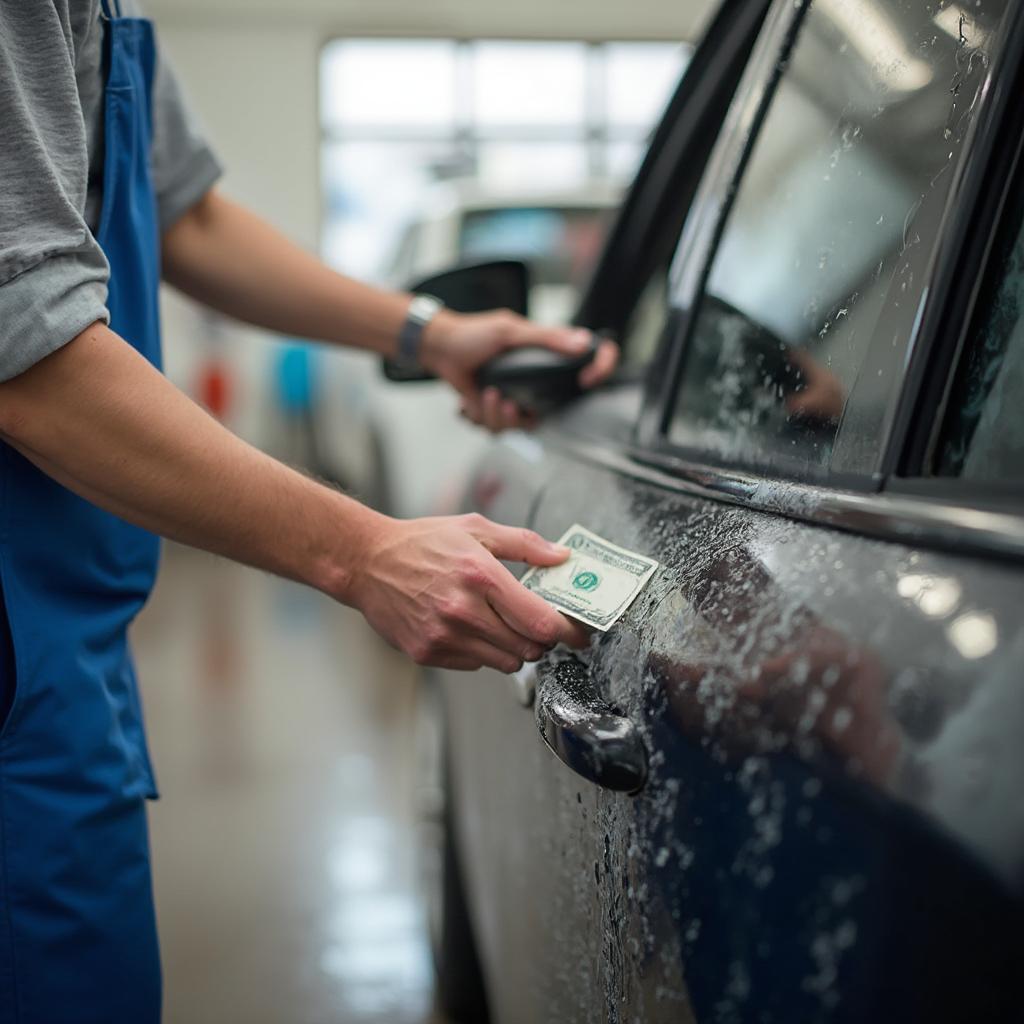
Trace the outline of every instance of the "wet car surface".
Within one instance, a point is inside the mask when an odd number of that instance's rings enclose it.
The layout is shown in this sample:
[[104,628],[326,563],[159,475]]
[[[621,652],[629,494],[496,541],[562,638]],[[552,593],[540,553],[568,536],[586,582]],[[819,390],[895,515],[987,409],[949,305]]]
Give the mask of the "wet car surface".
[[[623,619],[560,674],[547,668],[519,677],[442,675],[450,842],[458,849],[459,886],[492,1020],[633,1022],[1006,1021],[1024,1018],[1016,978],[1024,947],[1024,526],[1019,485],[1024,479],[1024,238],[1019,169],[1023,12],[991,0],[967,8],[922,0],[789,0],[776,4],[726,3],[693,61],[625,208],[577,320],[623,339],[625,370],[618,381],[558,414],[537,433],[498,441],[478,467],[466,507],[556,538],[575,521],[663,566]],[[608,714],[626,721],[643,741],[639,792],[614,792],[600,763],[568,752],[610,735]],[[579,719],[558,724],[567,743],[557,758],[538,737],[558,699]],[[485,1019],[479,1004],[462,1019]]]

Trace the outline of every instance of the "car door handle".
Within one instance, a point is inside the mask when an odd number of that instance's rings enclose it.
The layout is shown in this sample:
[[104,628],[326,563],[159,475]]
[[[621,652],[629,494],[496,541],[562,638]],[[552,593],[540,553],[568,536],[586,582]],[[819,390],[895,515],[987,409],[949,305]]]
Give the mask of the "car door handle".
[[600,697],[591,678],[589,668],[576,657],[554,660],[546,659],[538,665],[535,716],[543,740],[562,762],[575,772],[598,786],[620,792],[635,793],[643,788],[647,777],[647,752],[635,724]]

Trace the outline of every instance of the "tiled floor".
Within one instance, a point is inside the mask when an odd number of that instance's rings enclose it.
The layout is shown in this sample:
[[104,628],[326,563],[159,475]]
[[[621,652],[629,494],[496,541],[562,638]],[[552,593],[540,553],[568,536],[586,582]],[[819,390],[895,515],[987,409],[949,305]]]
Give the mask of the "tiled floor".
[[168,547],[158,590],[136,627],[135,640],[152,748],[163,798],[151,812],[156,894],[164,955],[166,1024],[423,1024],[431,1018],[431,971],[423,914],[415,888],[415,682],[409,665],[370,634],[358,616],[296,586],[182,548]]

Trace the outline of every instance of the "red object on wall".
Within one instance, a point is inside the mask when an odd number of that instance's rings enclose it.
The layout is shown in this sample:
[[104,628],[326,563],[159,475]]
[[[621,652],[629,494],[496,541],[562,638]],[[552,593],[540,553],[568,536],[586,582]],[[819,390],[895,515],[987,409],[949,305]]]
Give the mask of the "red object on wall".
[[199,402],[218,420],[223,420],[229,410],[233,390],[231,374],[227,366],[219,360],[209,360],[199,371],[196,390]]

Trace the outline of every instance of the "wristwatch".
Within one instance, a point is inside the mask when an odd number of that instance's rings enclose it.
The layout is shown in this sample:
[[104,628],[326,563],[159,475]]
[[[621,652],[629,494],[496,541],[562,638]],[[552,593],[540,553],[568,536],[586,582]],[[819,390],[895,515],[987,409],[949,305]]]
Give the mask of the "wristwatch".
[[425,328],[444,306],[440,300],[432,296],[424,294],[417,294],[413,298],[398,336],[396,361],[405,366],[418,366],[422,339]]

